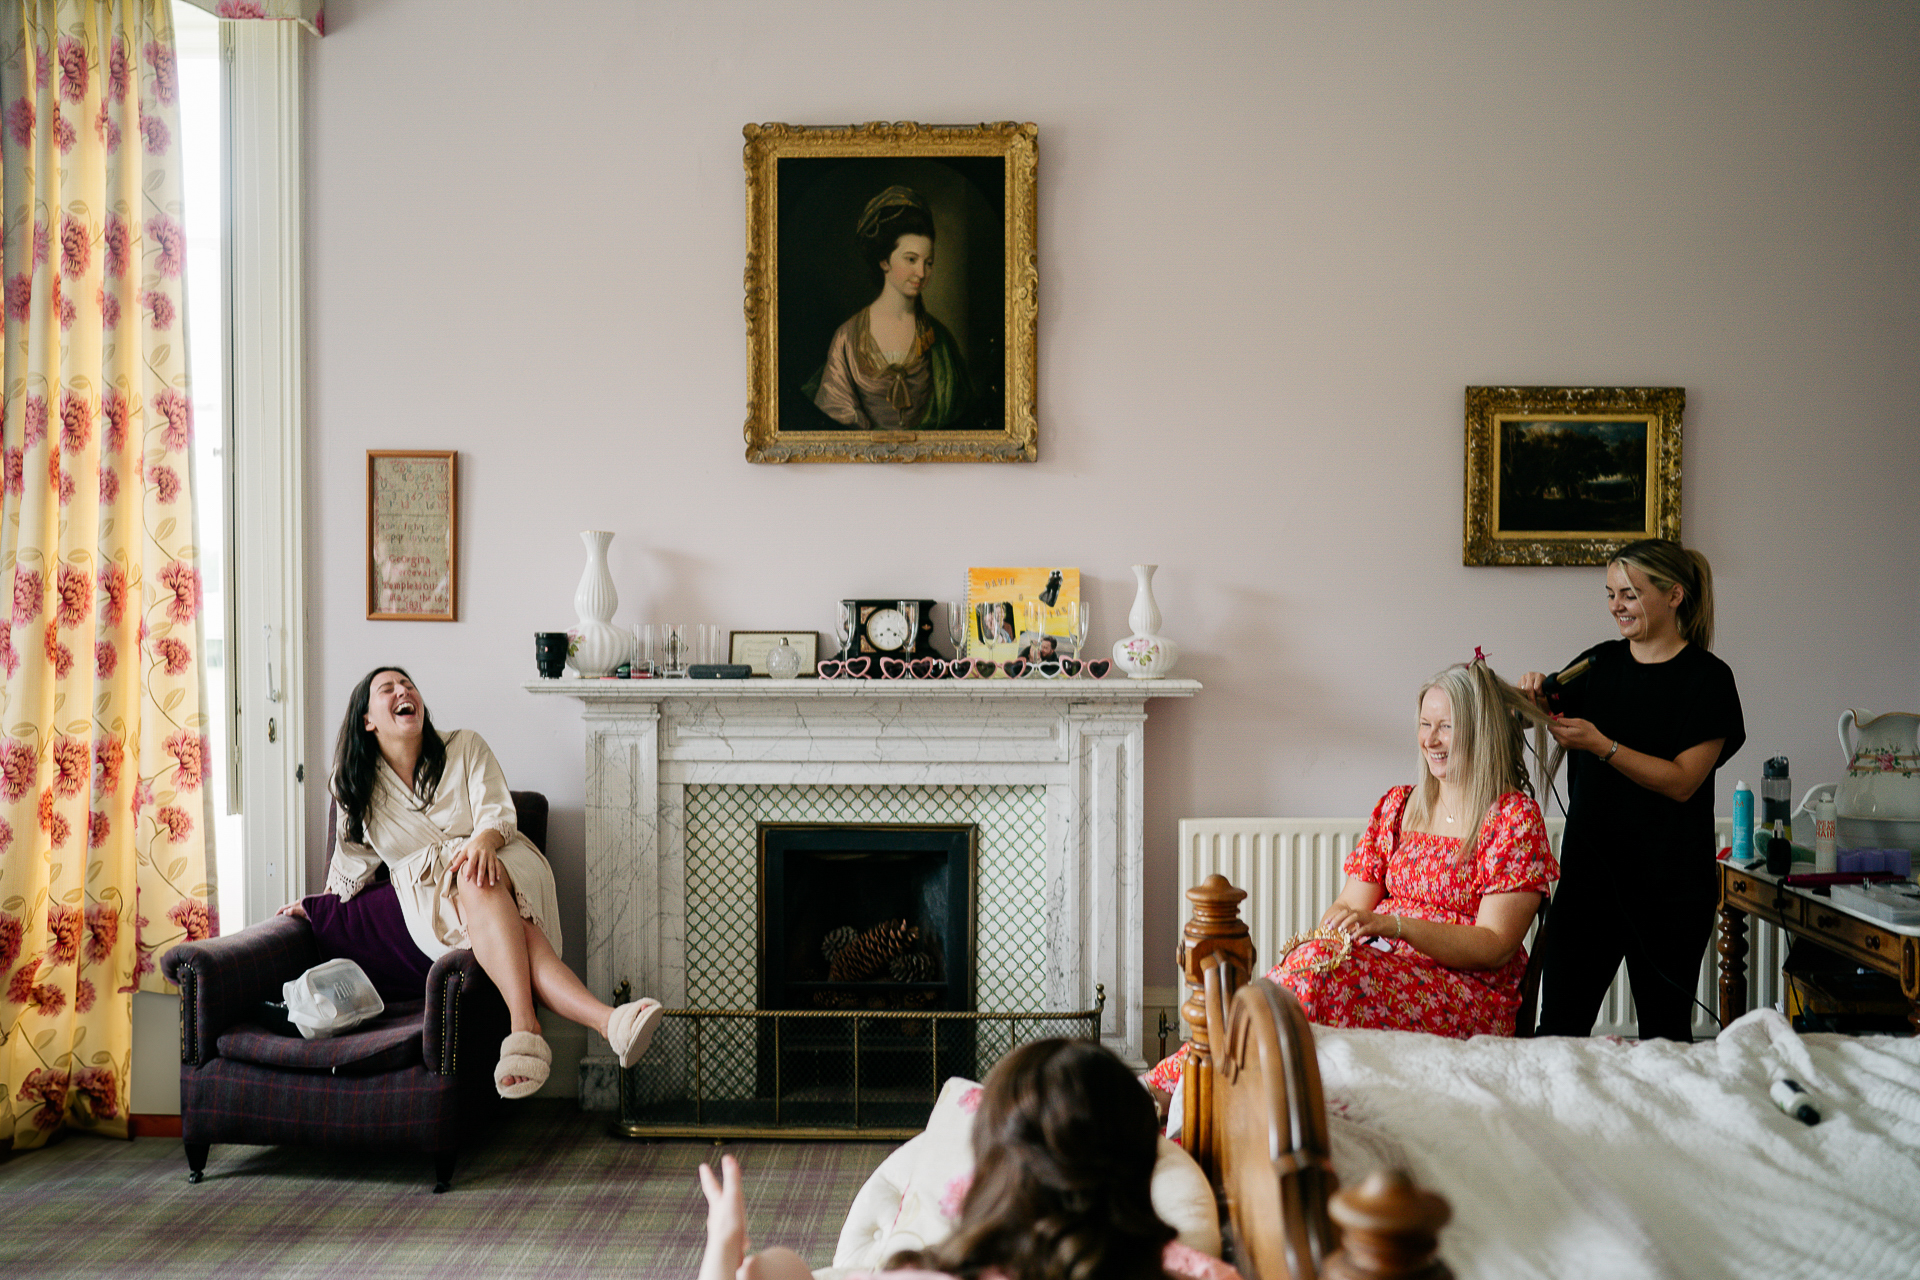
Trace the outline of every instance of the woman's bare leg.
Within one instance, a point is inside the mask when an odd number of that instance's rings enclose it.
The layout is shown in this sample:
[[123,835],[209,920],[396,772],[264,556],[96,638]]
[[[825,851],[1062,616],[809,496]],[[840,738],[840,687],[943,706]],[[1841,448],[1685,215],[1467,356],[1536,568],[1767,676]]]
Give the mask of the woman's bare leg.
[[533,990],[541,1003],[568,1019],[604,1035],[614,1008],[595,997],[574,972],[557,954],[544,934],[532,921],[522,919],[525,949],[529,965]]
[[510,879],[504,877],[494,885],[478,885],[462,877],[454,903],[465,927],[477,961],[497,987],[509,1011],[511,1031],[542,1033],[533,997],[535,991],[523,918],[519,914]]

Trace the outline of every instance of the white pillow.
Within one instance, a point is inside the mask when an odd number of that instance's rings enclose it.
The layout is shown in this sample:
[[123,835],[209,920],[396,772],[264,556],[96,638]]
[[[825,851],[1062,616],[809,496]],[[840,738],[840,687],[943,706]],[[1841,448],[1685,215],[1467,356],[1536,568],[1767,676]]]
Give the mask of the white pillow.
[[[977,1083],[956,1077],[945,1083],[924,1131],[888,1156],[857,1195],[843,1228],[833,1261],[834,1269],[878,1270],[899,1250],[927,1248],[950,1235],[972,1175],[971,1129],[983,1092]],[[1220,1256],[1221,1242],[1214,1192],[1197,1164],[1180,1146],[1161,1138],[1150,1193],[1156,1213],[1177,1230],[1179,1242],[1211,1257]]]

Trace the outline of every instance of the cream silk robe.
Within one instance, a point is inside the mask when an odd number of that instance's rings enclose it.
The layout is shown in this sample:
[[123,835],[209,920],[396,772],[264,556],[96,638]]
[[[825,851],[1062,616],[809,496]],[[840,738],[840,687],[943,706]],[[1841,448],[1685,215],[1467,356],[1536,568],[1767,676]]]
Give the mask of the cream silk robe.
[[360,844],[339,837],[329,868],[326,889],[346,901],[368,886],[382,862],[387,866],[412,940],[431,959],[471,944],[455,905],[458,889],[449,863],[474,832],[496,829],[507,841],[497,854],[512,881],[520,914],[538,926],[557,954],[562,948],[555,879],[543,854],[517,830],[514,807],[503,772],[485,742],[472,731],[458,730],[442,735],[447,751],[445,769],[433,799],[423,805],[383,759],[377,766],[375,785]]

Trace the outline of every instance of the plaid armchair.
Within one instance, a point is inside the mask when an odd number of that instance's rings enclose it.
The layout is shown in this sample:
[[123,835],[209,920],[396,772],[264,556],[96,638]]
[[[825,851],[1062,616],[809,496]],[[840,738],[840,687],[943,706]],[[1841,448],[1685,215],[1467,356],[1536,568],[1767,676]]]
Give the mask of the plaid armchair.
[[[211,1143],[402,1147],[425,1150],[435,1159],[435,1192],[447,1191],[462,1137],[498,1105],[491,1072],[509,1025],[506,1006],[469,949],[450,952],[430,964],[421,997],[397,1001],[389,993],[383,1015],[341,1036],[313,1041],[269,1029],[266,1002],[280,1000],[284,983],[341,952],[340,938],[294,916],[276,916],[233,935],[174,947],[162,960],[163,973],[181,988],[181,1116],[190,1182],[201,1182]],[[539,792],[513,792],[520,830],[544,849],[548,802]],[[362,919],[398,921],[398,903],[384,880],[346,903]]]

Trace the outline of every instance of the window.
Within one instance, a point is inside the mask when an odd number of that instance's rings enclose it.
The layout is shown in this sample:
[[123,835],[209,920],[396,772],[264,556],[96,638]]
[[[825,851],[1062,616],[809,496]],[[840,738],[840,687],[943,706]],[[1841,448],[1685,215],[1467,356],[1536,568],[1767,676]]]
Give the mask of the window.
[[231,933],[305,893],[303,660],[302,327],[300,311],[300,145],[302,32],[294,22],[223,21],[178,1],[173,6],[179,76],[185,212],[189,238],[186,310],[196,437],[196,501],[207,608],[203,614],[210,747],[225,768],[211,770],[222,929]]

